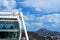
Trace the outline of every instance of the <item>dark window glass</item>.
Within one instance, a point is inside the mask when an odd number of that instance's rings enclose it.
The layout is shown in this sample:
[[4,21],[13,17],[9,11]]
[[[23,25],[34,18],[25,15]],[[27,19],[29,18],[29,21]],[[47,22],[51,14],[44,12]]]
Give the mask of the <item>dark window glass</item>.
[[18,22],[0,22],[0,38],[1,40],[3,39],[6,40],[4,39],[9,40],[18,40],[19,36],[19,26]]

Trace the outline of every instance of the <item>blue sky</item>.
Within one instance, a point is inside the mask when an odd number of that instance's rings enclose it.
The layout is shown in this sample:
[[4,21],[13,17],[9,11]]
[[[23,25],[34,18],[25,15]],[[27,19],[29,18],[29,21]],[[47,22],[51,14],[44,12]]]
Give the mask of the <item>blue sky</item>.
[[46,28],[53,31],[59,31],[60,33],[59,29],[60,31],[60,0],[0,0],[0,11],[4,11],[2,12],[7,11],[22,11],[24,15],[25,21],[27,28],[26,26],[27,30],[32,31],[36,31],[40,29],[41,28]]

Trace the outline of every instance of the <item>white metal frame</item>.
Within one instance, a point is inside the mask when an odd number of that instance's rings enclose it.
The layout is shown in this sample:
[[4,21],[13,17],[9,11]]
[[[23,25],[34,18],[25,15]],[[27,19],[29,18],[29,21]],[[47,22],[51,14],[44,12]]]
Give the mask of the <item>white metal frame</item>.
[[[0,20],[1,21],[18,21],[19,23],[20,29],[20,33],[19,40],[21,40],[22,34],[22,25],[24,27],[25,37],[26,35],[26,40],[30,40],[29,39],[27,32],[26,27],[24,20],[23,13],[21,12],[0,12],[0,18],[17,18],[19,20]],[[8,16],[5,16],[6,15]]]

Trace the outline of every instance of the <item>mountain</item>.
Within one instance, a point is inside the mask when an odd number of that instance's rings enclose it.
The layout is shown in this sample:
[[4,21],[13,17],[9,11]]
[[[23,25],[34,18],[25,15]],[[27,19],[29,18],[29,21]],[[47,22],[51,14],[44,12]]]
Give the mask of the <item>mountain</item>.
[[[28,31],[27,33],[28,33],[29,40],[60,40],[60,33],[56,31],[51,31],[47,29],[43,28],[41,28],[41,29],[35,32]],[[22,37],[25,37],[25,34],[23,30],[22,33]],[[59,37],[58,38],[58,36],[59,36]]]
[[47,35],[54,36],[60,36],[60,32],[54,31],[49,30],[45,28],[41,28],[40,30],[36,31],[37,34],[41,36],[49,36]]

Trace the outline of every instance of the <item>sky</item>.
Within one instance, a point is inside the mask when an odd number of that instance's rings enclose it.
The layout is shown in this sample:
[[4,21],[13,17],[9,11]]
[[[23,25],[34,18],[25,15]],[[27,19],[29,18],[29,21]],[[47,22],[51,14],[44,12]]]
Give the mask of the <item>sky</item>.
[[42,28],[45,28],[53,31],[57,31],[60,32],[60,0],[0,0],[0,12],[5,12],[5,11],[9,12],[12,11],[10,12],[17,11],[22,11],[24,15],[24,19],[26,24],[26,27],[28,31],[37,31]]

